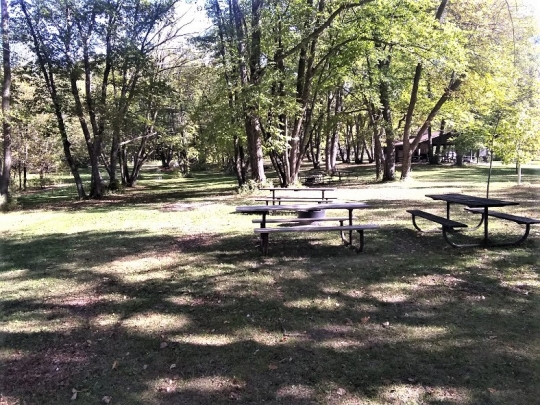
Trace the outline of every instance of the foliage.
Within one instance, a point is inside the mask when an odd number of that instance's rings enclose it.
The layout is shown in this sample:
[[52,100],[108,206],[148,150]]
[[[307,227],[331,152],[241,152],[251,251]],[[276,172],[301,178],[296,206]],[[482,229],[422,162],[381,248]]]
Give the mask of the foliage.
[[275,187],[275,186],[272,180],[268,179],[263,183],[255,181],[251,179],[247,181],[244,184],[237,188],[237,190],[238,194],[243,195],[247,195],[252,194],[263,188],[268,188]]
[[[537,111],[539,45],[530,41],[539,30],[520,2],[409,0],[335,2],[209,0],[205,7],[212,24],[206,34],[188,43],[179,37],[183,22],[174,18],[175,0],[86,1],[16,0],[19,12],[14,18],[16,38],[36,53],[39,43],[57,89],[58,110],[41,102],[40,111],[66,120],[62,147],[73,152],[71,171],[88,164],[93,170],[95,192],[102,176],[97,167],[105,164],[112,187],[120,165],[123,184],[134,185],[141,166],[150,159],[160,158],[165,166],[178,164],[185,174],[194,166],[218,165],[234,172],[241,187],[249,169],[254,180],[265,182],[265,158],[270,160],[282,186],[297,182],[301,160],[309,153],[314,166],[321,165],[323,153],[327,171],[334,171],[340,150],[353,149],[355,163],[361,161],[359,155],[366,145],[384,179],[393,180],[395,167],[392,144],[399,139],[417,136],[429,126],[459,133],[455,143],[460,150],[474,149],[482,145],[490,146],[493,135],[497,132],[496,152],[507,161],[534,154],[535,130],[524,127],[534,124]],[[37,81],[40,71],[39,59],[25,63],[25,80],[39,99],[50,90],[44,77]],[[21,12],[23,4],[40,35],[35,43]],[[456,78],[461,82],[458,90],[451,93],[434,115],[432,111]],[[36,122],[37,132],[52,132]],[[436,17],[444,3],[444,13]],[[45,160],[59,160],[49,155]]]
[[497,136],[494,143],[494,151],[505,163],[509,163],[513,162],[519,165],[527,163],[540,156],[540,112],[536,109],[522,109],[514,115],[507,118],[502,118],[497,131]]

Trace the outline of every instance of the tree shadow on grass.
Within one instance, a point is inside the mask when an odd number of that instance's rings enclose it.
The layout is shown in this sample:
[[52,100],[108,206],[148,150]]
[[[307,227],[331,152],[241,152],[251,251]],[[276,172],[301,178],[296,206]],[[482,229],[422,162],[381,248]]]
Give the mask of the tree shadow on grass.
[[[495,253],[479,265],[470,259],[471,252],[439,249],[439,239],[417,240],[409,229],[368,234],[366,252],[360,255],[333,243],[331,238],[287,238],[276,240],[272,256],[264,259],[252,247],[253,235],[144,236],[134,232],[46,236],[25,242],[5,241],[7,255],[0,272],[21,288],[17,295],[1,298],[2,317],[7,326],[1,337],[3,351],[0,393],[13,402],[67,404],[78,389],[77,404],[98,403],[104,396],[112,396],[112,402],[126,404],[223,404],[233,402],[249,404],[380,403],[472,404],[505,403],[528,404],[538,400],[538,354],[534,344],[538,331],[539,304],[536,289],[528,294],[503,282],[490,266],[503,264]],[[45,284],[47,278],[85,287],[71,292],[54,287],[50,293],[34,296],[23,291],[34,281]],[[156,256],[169,259],[132,268],[129,263]],[[530,262],[534,249],[525,248],[516,250]]]

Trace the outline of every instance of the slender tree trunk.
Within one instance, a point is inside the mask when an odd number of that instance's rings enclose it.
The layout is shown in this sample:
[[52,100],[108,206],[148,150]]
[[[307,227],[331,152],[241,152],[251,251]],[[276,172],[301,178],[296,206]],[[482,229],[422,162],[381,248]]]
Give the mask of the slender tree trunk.
[[88,154],[90,159],[91,171],[91,186],[90,197],[93,198],[98,199],[102,197],[102,182],[101,175],[99,171],[99,166],[100,148],[96,148],[95,141],[97,139],[92,139],[92,136],[88,127],[84,113],[83,106],[81,101],[77,84],[79,78],[75,66],[72,65],[68,68],[71,70],[70,75],[71,90],[74,101],[75,112],[79,120],[80,125],[86,142]]
[[428,133],[428,154],[427,158],[430,163],[432,162],[434,154],[433,151],[432,129],[432,128],[433,127],[429,126],[427,131]]
[[71,153],[69,140],[67,130],[63,116],[62,105],[58,94],[54,76],[54,70],[47,53],[42,50],[43,46],[39,35],[36,31],[33,23],[27,10],[25,2],[21,0],[20,5],[23,12],[26,23],[31,35],[36,55],[38,59],[38,64],[47,86],[53,105],[59,131],[62,142],[65,158],[74,179],[79,199],[86,199],[86,195],[80,175],[76,164]]
[[[381,162],[383,165],[383,181],[395,181],[395,148],[394,146],[395,136],[393,124],[393,115],[390,103],[390,85],[388,80],[384,79],[380,82],[379,87],[380,99],[382,107],[382,117],[384,121],[384,125],[385,143],[383,152],[384,156]],[[386,75],[391,62],[391,58],[389,55],[386,59],[379,62],[379,70]]]
[[410,144],[410,139],[412,120],[418,95],[419,84],[422,71],[422,64],[418,63],[416,67],[412,90],[409,104],[405,120],[405,123],[403,139],[403,156],[401,174],[402,179],[406,179],[408,177],[408,173],[411,171],[412,163],[411,159],[413,151]]
[[[255,0],[252,2],[251,17],[251,43],[249,49],[246,43],[245,20],[240,6],[237,0],[232,0],[231,3],[237,46],[237,50],[239,57],[238,72],[241,86],[245,92],[250,87],[258,84],[260,77],[259,67],[261,56],[261,47],[260,15],[262,8],[262,0]],[[263,143],[263,135],[259,117],[256,115],[257,108],[248,101],[244,101],[244,122],[248,144],[248,154],[250,163],[252,179],[258,182],[262,182],[266,181],[264,169],[264,163],[262,147]],[[250,62],[248,67],[245,62],[246,58]]]
[[[402,180],[406,180],[410,176],[411,166],[411,157],[412,153],[418,146],[423,135],[431,125],[431,123],[442,107],[450,98],[454,92],[458,90],[462,82],[462,77],[452,77],[451,81],[435,105],[430,112],[422,125],[417,132],[412,143],[409,143],[409,138],[407,134],[404,134],[404,163],[403,161],[401,176]],[[408,156],[407,162],[405,162],[405,157]],[[405,155],[406,147],[407,149],[407,155]],[[413,85],[413,94],[415,91]],[[414,110],[414,104],[411,109]],[[411,97],[411,103],[412,101],[412,96]],[[421,66],[420,71],[421,73]]]
[[336,168],[337,159],[339,142],[339,133],[340,125],[337,118],[342,110],[342,88],[341,86],[336,89],[334,100],[334,106],[333,115],[329,115],[329,118],[332,118],[331,123],[331,132],[329,135],[327,158],[326,166],[327,172],[331,173],[335,173],[337,169]]
[[319,122],[316,127],[312,141],[312,154],[313,158],[312,162],[313,164],[313,168],[318,169],[320,168],[321,156],[321,144],[322,126],[320,122]]
[[3,71],[2,94],[2,118],[3,140],[3,163],[2,172],[0,176],[0,206],[9,200],[9,190],[11,170],[12,161],[11,146],[10,102],[11,80],[10,46],[9,29],[9,13],[7,0],[1,0],[1,18],[2,40],[3,50],[2,54],[3,58]]

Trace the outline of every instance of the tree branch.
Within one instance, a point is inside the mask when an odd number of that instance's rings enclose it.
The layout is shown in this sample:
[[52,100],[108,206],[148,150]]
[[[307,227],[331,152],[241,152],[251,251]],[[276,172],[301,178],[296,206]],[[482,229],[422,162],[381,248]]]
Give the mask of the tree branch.
[[295,46],[279,55],[279,59],[284,59],[298,51],[300,49],[306,46],[312,40],[316,38],[321,35],[324,30],[329,27],[336,18],[344,11],[368,4],[369,3],[375,0],[362,0],[357,3],[351,3],[342,5],[335,10],[323,23],[312,31],[309,35],[304,38]]

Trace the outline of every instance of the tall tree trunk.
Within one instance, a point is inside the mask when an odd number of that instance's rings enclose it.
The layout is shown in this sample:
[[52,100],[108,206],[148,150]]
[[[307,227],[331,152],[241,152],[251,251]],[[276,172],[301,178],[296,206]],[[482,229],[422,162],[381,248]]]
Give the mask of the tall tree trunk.
[[333,114],[329,114],[329,118],[331,119],[331,125],[328,143],[327,155],[326,168],[327,172],[331,173],[335,173],[337,171],[336,167],[338,150],[339,142],[339,133],[340,125],[338,121],[338,117],[342,109],[342,103],[343,99],[342,94],[342,85],[336,89],[334,100],[334,109]]
[[[410,176],[411,168],[411,157],[412,153],[418,146],[422,137],[429,127],[431,123],[442,107],[450,98],[454,92],[458,90],[462,82],[462,77],[452,77],[451,81],[437,102],[428,115],[422,126],[418,130],[411,144],[407,133],[404,134],[404,159],[402,167],[401,178],[402,180],[406,180]],[[409,156],[406,162],[405,160],[406,156]],[[413,85],[413,94],[415,91]],[[413,97],[411,94],[411,102]],[[412,110],[414,110],[414,106],[412,106]],[[420,74],[421,72],[421,66],[420,68]]]
[[[411,97],[406,117],[406,121],[403,138],[403,161],[401,171],[401,179],[405,180],[409,179],[412,166],[412,155],[418,146],[422,136],[431,125],[431,122],[451,95],[461,85],[461,79],[452,77],[449,87],[445,89],[443,96],[439,99],[438,103],[434,106],[424,123],[417,133],[412,143],[410,141],[411,124],[418,95],[419,82],[423,68],[421,63],[418,63],[415,70],[415,75],[413,81],[413,88],[411,92]],[[434,19],[441,23],[448,0],[441,0]]]
[[91,186],[90,197],[93,198],[98,199],[102,197],[102,186],[101,175],[99,171],[99,160],[100,152],[99,147],[96,151],[96,146],[94,143],[95,139],[93,140],[85,118],[84,112],[77,83],[79,78],[77,73],[77,69],[74,65],[69,66],[70,72],[70,78],[71,90],[74,101],[75,111],[77,116],[85,139],[91,167]]
[[234,151],[234,171],[236,175],[239,187],[246,183],[246,177],[244,161],[244,151],[239,138],[237,135],[234,135],[233,141]]
[[[231,0],[231,6],[237,44],[238,59],[239,61],[238,72],[241,86],[246,93],[250,87],[258,84],[260,77],[259,66],[261,58],[261,38],[260,15],[263,3],[262,0],[255,0],[252,2],[251,17],[251,43],[249,49],[246,43],[246,35],[244,26],[245,20],[240,6],[238,0]],[[244,122],[248,144],[248,153],[250,164],[252,179],[258,182],[262,182],[266,181],[262,148],[263,142],[263,135],[260,120],[256,113],[258,107],[252,104],[252,101],[244,100]],[[244,62],[247,58],[249,66]]]
[[418,63],[416,67],[415,74],[413,81],[413,87],[411,93],[410,101],[406,115],[403,139],[403,152],[401,176],[402,179],[406,179],[411,170],[412,162],[411,158],[414,150],[411,149],[410,138],[413,115],[417,100],[419,86],[422,70],[422,64]]
[[62,106],[57,90],[54,74],[54,69],[47,53],[43,51],[43,46],[40,35],[36,30],[27,9],[24,1],[20,1],[20,5],[23,12],[24,18],[31,35],[36,55],[38,59],[38,65],[46,83],[48,91],[52,101],[56,118],[58,128],[62,142],[65,158],[74,179],[79,199],[86,199],[86,195],[81,178],[71,152],[69,139],[63,115]]
[[[228,66],[227,55],[227,43],[225,39],[226,23],[218,0],[212,0],[210,4],[214,11],[217,23],[219,43],[219,54],[221,57],[222,63],[225,68],[224,71],[225,81],[227,85],[228,104],[231,112],[235,110],[236,102],[238,101],[237,92],[233,87],[233,81],[231,78],[235,72],[230,72],[231,68]],[[235,134],[232,139],[234,155],[233,169],[236,175],[239,187],[243,185],[247,180],[246,171],[249,164],[249,158],[246,163],[246,157],[244,151],[244,147],[240,138]],[[236,114],[231,114],[231,123],[234,125],[237,121]]]
[[[382,181],[395,181],[395,148],[394,146],[395,136],[393,124],[393,116],[390,104],[390,90],[388,81],[383,80],[380,85],[380,95],[382,106],[382,115],[384,122],[385,145],[383,151],[384,157],[382,162],[383,166],[383,174]],[[381,69],[386,70],[390,61],[388,60]]]
[[3,162],[2,171],[0,177],[0,206],[8,202],[12,160],[11,147],[10,101],[11,79],[10,46],[9,29],[9,13],[7,0],[1,0],[1,27],[2,31],[3,59],[2,105],[2,118],[3,140]]

